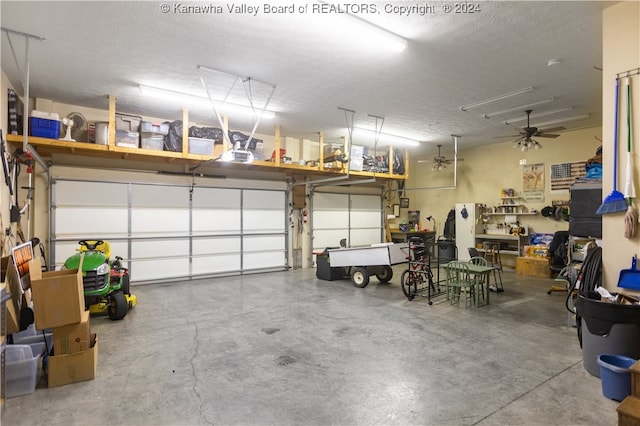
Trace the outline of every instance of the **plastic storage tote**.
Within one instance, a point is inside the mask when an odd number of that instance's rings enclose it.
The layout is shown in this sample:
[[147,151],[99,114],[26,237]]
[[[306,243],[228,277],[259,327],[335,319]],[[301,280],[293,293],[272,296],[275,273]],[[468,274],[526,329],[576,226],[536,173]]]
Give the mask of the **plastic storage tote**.
[[42,370],[42,354],[34,356],[30,345],[23,345],[13,344],[6,346],[5,355],[5,378],[6,382],[5,395],[8,398],[29,394],[35,391],[36,386]]

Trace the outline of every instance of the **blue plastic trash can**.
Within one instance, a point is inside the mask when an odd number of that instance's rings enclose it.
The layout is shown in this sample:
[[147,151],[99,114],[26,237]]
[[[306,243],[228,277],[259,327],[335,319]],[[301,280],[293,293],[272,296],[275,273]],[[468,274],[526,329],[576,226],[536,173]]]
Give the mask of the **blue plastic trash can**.
[[630,368],[638,360],[624,356],[612,354],[600,354],[598,357],[598,364],[600,367],[600,373],[603,395],[608,398],[619,402],[625,399],[631,392],[631,379]]

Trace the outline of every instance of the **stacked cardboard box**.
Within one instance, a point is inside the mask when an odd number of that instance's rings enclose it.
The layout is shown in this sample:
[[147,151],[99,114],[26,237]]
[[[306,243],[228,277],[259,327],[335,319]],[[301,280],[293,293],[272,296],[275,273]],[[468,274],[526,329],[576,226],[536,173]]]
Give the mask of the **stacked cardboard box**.
[[90,332],[90,325],[89,312],[85,310],[82,278],[82,261],[79,269],[47,272],[41,272],[40,259],[35,259],[29,262],[29,268],[36,329],[53,329],[53,355],[49,357],[48,372],[48,383],[49,387],[59,386],[82,381],[94,379],[96,374],[98,353],[97,335]]

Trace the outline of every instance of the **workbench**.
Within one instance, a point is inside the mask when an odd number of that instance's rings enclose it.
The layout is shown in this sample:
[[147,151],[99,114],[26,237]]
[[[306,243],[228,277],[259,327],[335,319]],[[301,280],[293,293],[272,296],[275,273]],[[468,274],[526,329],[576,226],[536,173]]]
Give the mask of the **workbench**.
[[390,232],[392,241],[395,243],[406,242],[412,237],[419,237],[423,239],[423,241],[427,241],[429,239],[435,239],[435,231],[415,231],[403,232],[397,229],[395,230],[392,229]]

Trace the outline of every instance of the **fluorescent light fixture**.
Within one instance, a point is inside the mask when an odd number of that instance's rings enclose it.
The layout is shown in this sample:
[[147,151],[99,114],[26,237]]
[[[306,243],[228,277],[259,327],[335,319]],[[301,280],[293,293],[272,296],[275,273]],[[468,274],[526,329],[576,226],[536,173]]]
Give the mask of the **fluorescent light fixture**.
[[349,13],[349,9],[344,7],[344,4],[322,1],[318,1],[319,4],[313,6],[314,10],[318,8],[318,13],[322,13],[326,16],[332,15],[334,25],[329,25],[330,28],[347,40],[351,40],[359,45],[370,45],[378,50],[384,48],[396,52],[401,52],[405,50],[408,44],[407,40],[388,30],[361,18],[359,16]]
[[465,112],[470,109],[475,108],[489,104],[495,102],[507,99],[523,94],[528,93],[533,91],[533,87],[527,87],[517,91],[507,93],[491,98],[477,102],[466,105],[460,107],[460,110]]
[[570,121],[574,121],[581,120],[589,118],[591,114],[584,114],[584,115],[569,117],[546,122],[540,123],[537,124],[538,127],[544,127],[552,125],[566,122]]
[[[555,114],[559,113],[573,110],[573,105],[568,107],[546,111],[530,115],[529,118],[536,118]],[[517,118],[505,121],[504,122],[505,125],[509,125],[518,122],[527,120],[527,116]]]
[[407,146],[420,146],[420,141],[402,136],[379,132],[373,130],[362,128],[354,128],[352,133],[354,137],[357,136],[364,137],[368,136],[375,140],[376,135],[379,135],[378,142],[380,142],[391,145],[394,144],[399,144]]
[[[167,102],[175,103],[185,107],[194,107],[211,110],[212,106],[211,101],[206,97],[166,89],[143,85],[139,85],[138,88],[143,95],[165,100]],[[226,102],[219,100],[214,100],[217,109],[223,113],[232,114],[250,115],[259,114],[260,110],[256,108],[255,113],[250,106]],[[275,118],[276,112],[265,110],[261,118],[270,120]]]
[[524,111],[532,107],[542,105],[553,102],[555,98],[551,97],[551,98],[528,104],[503,110],[482,115],[483,117],[488,119],[496,116],[505,114],[516,111]]

